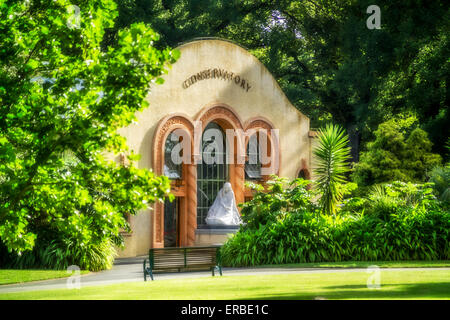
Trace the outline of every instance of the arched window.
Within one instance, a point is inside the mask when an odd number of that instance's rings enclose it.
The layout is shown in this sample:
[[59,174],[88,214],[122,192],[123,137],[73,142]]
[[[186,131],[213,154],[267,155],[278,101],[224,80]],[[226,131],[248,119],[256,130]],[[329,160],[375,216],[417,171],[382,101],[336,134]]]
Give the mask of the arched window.
[[250,138],[247,146],[246,153],[245,174],[246,179],[254,180],[258,180],[262,178],[261,171],[261,157],[260,159],[261,152],[259,142],[258,143],[259,134],[255,132]]
[[163,174],[171,179],[182,179],[182,173],[181,154],[177,154],[174,152],[174,148],[180,141],[180,137],[173,132],[168,135],[168,136],[165,142],[164,153],[164,172]]

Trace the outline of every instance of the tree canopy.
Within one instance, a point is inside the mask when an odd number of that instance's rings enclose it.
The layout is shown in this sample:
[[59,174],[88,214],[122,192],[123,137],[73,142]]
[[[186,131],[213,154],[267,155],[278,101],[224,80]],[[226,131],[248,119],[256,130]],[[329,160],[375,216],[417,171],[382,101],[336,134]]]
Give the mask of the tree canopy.
[[[33,248],[36,243],[44,246],[57,240],[67,246],[70,241],[75,247],[84,248],[110,240],[120,245],[119,231],[129,228],[124,214],[133,214],[165,196],[170,189],[167,177],[157,177],[151,171],[136,168],[134,162],[137,158],[116,130],[135,121],[135,112],[147,106],[143,101],[152,86],[162,82],[160,76],[168,71],[171,63],[175,62],[179,53],[168,49],[157,49],[152,45],[159,40],[158,34],[140,22],[117,32],[117,46],[100,50],[105,27],[112,27],[117,14],[115,2],[108,0],[82,1],[71,2],[63,0],[53,1],[0,1],[0,240],[8,249],[19,253]],[[127,154],[130,162],[125,166],[113,161],[112,157],[119,154]]]
[[366,22],[370,15],[365,10],[374,3],[368,0],[316,0],[294,1],[253,0],[239,1],[215,0],[186,1],[182,0],[130,0],[118,2],[119,15],[115,27],[108,30],[107,43],[113,43],[118,29],[137,21],[145,21],[161,34],[161,44],[174,46],[197,37],[220,37],[232,40],[248,49],[265,64],[275,77],[293,104],[312,119],[312,127],[319,127],[331,119],[348,130],[353,151],[353,159],[357,161],[360,141],[364,144],[371,139],[379,124],[402,112],[409,111],[415,112],[424,130],[428,131],[435,152],[444,153],[444,144],[449,135],[448,92],[450,11],[448,1],[396,1],[382,0],[377,2],[381,13],[381,29],[368,29]]

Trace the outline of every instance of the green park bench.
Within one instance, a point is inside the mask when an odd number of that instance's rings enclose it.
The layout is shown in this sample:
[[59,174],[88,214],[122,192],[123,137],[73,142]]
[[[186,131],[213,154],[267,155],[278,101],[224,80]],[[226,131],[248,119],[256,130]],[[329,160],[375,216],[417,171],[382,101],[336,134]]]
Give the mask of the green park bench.
[[[150,276],[152,280],[154,280],[153,273],[155,271],[171,271],[192,270],[211,269],[213,277],[215,273],[216,268],[222,276],[222,270],[220,260],[220,246],[205,246],[203,247],[181,247],[159,248],[153,248],[149,250],[149,258],[144,260],[143,265],[144,277],[144,281],[147,281],[147,276]],[[149,265],[147,268],[147,260],[149,261]]]

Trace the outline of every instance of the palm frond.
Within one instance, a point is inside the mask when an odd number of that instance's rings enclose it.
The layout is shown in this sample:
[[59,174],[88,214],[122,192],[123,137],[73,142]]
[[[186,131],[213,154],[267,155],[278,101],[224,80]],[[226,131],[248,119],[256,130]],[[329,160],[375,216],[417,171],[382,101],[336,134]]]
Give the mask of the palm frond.
[[327,125],[324,129],[320,129],[318,137],[319,141],[318,146],[314,149],[313,153],[315,157],[315,166],[314,170],[316,186],[322,193],[320,201],[323,213],[334,214],[336,211],[338,203],[342,200],[342,194],[337,185],[347,182],[345,175],[349,170],[348,160],[350,159],[350,148],[348,145],[348,137],[343,129],[337,125]]

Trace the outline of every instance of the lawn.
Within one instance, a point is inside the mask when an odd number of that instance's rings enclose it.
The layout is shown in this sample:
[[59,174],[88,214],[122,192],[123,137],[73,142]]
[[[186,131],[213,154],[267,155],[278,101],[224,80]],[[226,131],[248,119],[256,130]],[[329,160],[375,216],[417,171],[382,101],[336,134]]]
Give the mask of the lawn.
[[0,294],[0,299],[136,299],[193,300],[212,299],[222,299],[226,300],[243,299],[255,300],[260,299],[390,299],[450,299],[450,270],[406,270],[380,269],[380,288],[367,288],[367,281],[371,274],[364,272],[345,270],[327,273],[314,273],[244,276],[231,276],[185,279],[158,280],[145,282],[126,283],[103,286],[84,287],[81,280],[82,289],[67,289]]
[[[60,278],[68,277],[72,275],[72,273],[69,273],[65,270],[37,270],[29,269],[25,270],[13,269],[0,269],[0,285],[19,283],[34,281],[53,279]],[[85,274],[89,272],[82,270],[79,274]]]
[[437,260],[425,261],[420,261],[354,261],[332,262],[304,263],[289,264],[267,265],[257,266],[255,267],[268,268],[272,267],[295,268],[366,268],[370,266],[375,265],[381,268],[415,268],[438,267],[450,267],[450,260]]

